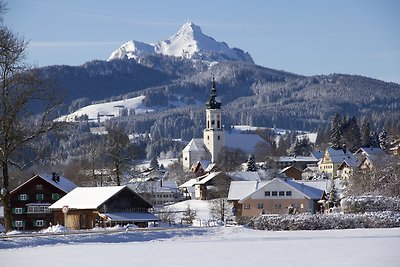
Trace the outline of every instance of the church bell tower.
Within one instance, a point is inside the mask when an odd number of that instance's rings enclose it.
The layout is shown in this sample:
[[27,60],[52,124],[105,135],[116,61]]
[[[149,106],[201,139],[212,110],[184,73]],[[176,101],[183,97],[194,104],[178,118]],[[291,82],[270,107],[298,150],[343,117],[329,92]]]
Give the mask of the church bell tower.
[[211,154],[211,163],[218,163],[221,151],[224,145],[224,131],[222,125],[222,114],[221,105],[222,103],[218,100],[214,77],[213,76],[211,94],[206,104],[206,127],[203,135],[204,143],[207,148]]

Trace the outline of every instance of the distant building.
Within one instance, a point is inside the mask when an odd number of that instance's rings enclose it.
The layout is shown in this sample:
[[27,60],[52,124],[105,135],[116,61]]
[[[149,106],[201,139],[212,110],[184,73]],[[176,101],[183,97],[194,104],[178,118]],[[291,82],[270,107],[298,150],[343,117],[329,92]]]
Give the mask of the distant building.
[[338,172],[338,168],[344,161],[351,162],[351,166],[354,166],[353,162],[357,161],[357,160],[356,156],[355,156],[348,151],[345,151],[341,149],[336,150],[330,147],[329,147],[325,150],[324,155],[320,161],[318,163],[318,169],[320,173],[324,173],[325,174],[329,177],[337,178],[341,174]]
[[217,164],[220,160],[220,155],[223,148],[239,149],[247,153],[255,153],[258,147],[263,145],[268,146],[269,144],[257,134],[239,134],[227,133],[223,130],[222,117],[221,102],[219,99],[218,100],[214,77],[212,83],[212,88],[210,97],[206,103],[206,127],[203,133],[203,138],[195,138],[190,141],[182,151],[183,157],[183,161],[182,159],[184,169],[189,170],[200,161],[208,161],[212,164]]
[[55,173],[51,175],[39,174],[34,176],[10,192],[10,204],[12,211],[12,224],[14,229],[27,230],[38,230],[48,227],[53,221],[53,215],[49,209],[50,206],[75,188],[77,188],[75,184],[66,178]]
[[151,203],[152,205],[157,206],[162,206],[168,204],[172,204],[182,200],[183,196],[177,185],[176,181],[165,181],[162,179],[151,180],[135,182],[129,182],[128,187],[138,193]]
[[274,165],[275,166],[270,166],[279,169],[284,169],[288,167],[293,166],[301,170],[305,169],[308,165],[317,164],[319,160],[313,156],[281,156],[277,157],[269,157],[268,161]]

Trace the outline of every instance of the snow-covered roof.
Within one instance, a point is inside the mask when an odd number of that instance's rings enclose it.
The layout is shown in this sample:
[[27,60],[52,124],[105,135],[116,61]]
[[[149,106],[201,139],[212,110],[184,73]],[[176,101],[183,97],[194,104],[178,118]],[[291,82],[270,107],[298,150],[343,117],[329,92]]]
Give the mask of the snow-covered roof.
[[231,177],[232,180],[247,181],[256,181],[260,180],[260,176],[258,172],[242,171],[238,171],[236,172],[228,172],[227,175]]
[[158,217],[151,213],[147,212],[115,212],[113,213],[109,213],[101,214],[106,216],[107,217],[109,221],[122,222],[134,222],[155,221],[161,221]]
[[258,189],[260,187],[264,186],[269,181],[259,181],[261,182],[255,181],[232,181],[230,185],[228,196],[228,200],[239,200],[247,196]]
[[294,169],[298,171],[298,172],[302,172],[302,171],[293,166],[289,166],[285,168],[280,171],[280,174],[282,174],[289,170],[290,169]]
[[203,139],[199,138],[193,138],[186,146],[183,150],[183,152],[188,151],[192,151],[205,152],[207,151],[204,144]]
[[[301,181],[297,181],[288,179],[285,179],[284,182],[285,182],[293,188],[297,189],[299,191],[304,194],[307,198],[312,199],[317,199],[317,200],[321,199],[323,195],[325,190],[322,190],[318,188],[309,186]],[[280,179],[278,178],[277,178],[275,179]]]
[[66,195],[49,207],[49,209],[60,209],[64,206],[68,206],[70,210],[71,209],[96,209],[113,196],[127,186],[112,186],[110,187],[78,187]]
[[240,149],[247,153],[253,153],[255,152],[257,147],[260,143],[267,144],[268,144],[265,140],[258,135],[256,134],[238,134],[225,132],[225,136],[224,137],[225,141],[224,145],[227,147],[236,149]]
[[[238,192],[237,193],[233,187],[233,192],[231,196],[232,198],[231,200],[236,200],[232,197],[245,196],[241,198],[240,197],[239,202],[241,203],[245,200],[249,198],[260,190],[264,190],[271,185],[272,186],[288,186],[293,189],[302,194],[306,198],[311,199],[318,200],[322,198],[324,194],[324,190],[320,190],[320,189],[308,186],[303,183],[295,181],[296,180],[288,179],[274,178],[273,180],[266,182],[258,184],[256,189],[250,192],[246,196],[244,190]],[[243,185],[244,189],[250,190],[250,187],[244,187]],[[233,195],[236,193],[237,195]]]
[[344,152],[342,149],[336,150],[332,148],[328,147],[330,148],[327,148],[327,153],[329,154],[330,158],[333,163],[341,163],[346,160],[348,161],[352,161],[355,160],[355,156],[348,151]]
[[270,157],[273,159],[277,162],[316,162],[314,163],[318,162],[318,158],[317,160],[314,156],[282,156],[278,157]]
[[375,155],[379,155],[384,153],[384,151],[380,148],[376,147],[372,147],[366,148],[367,147],[363,147],[359,149],[353,154],[355,155],[360,154],[368,156]]
[[160,192],[158,193],[165,192],[169,192],[173,193],[179,190],[176,181],[161,181],[158,180],[154,181],[142,181],[129,183],[127,186],[133,190],[137,192],[150,192],[155,193]]
[[193,187],[198,180],[195,178],[193,178],[187,181],[181,185],[180,184],[179,188],[192,187]]
[[[330,190],[332,180],[330,179],[323,179],[319,180],[303,180],[300,182],[308,186],[319,189],[319,190],[323,190],[328,193]],[[344,186],[341,180],[339,179],[334,179],[335,187],[337,190],[338,194],[340,197],[343,196]]]
[[67,193],[71,191],[78,186],[65,177],[63,176],[59,176],[53,177],[53,175],[43,174],[39,174],[32,177],[23,183],[13,190],[12,191],[12,192],[17,190],[34,179],[42,179],[50,184],[63,191]]
[[323,157],[324,153],[324,151],[314,151],[310,153],[312,157],[317,158],[315,159],[319,160]]
[[210,163],[212,164],[209,164],[205,170],[205,172],[209,172],[217,165],[214,163]]
[[200,185],[204,184],[208,182],[214,178],[222,172],[213,172],[204,176],[198,177],[198,181],[193,185]]

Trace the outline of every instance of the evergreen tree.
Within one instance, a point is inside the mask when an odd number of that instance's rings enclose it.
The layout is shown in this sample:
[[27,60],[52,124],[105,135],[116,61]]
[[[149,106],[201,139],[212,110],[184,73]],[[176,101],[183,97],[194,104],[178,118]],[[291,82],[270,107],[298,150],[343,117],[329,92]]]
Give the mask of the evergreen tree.
[[312,149],[312,147],[308,137],[303,137],[305,138],[298,139],[293,143],[289,151],[289,155],[292,156],[304,156],[309,155]]
[[255,160],[255,156],[252,154],[250,154],[248,158],[247,165],[247,171],[253,172],[257,171],[256,161]]
[[338,201],[338,199],[337,190],[335,185],[335,181],[332,175],[331,181],[330,179],[331,184],[330,182],[329,198],[328,201],[330,209],[332,207],[335,207]]
[[361,120],[360,136],[361,146],[364,147],[374,147],[373,134],[371,133],[370,124],[367,118],[365,117],[364,116]]
[[342,124],[340,116],[337,112],[332,120],[331,127],[330,144],[333,149],[337,149],[335,150],[341,149],[342,145]]
[[379,145],[382,150],[387,150],[388,140],[387,131],[384,127],[383,129],[379,134]]
[[352,152],[355,152],[361,145],[361,141],[360,130],[356,120],[355,116],[352,116],[351,118],[347,120],[346,126],[346,130],[344,131],[344,135],[343,139],[344,143],[348,149]]
[[150,168],[154,170],[160,169],[159,168],[159,164],[156,157],[153,157],[150,163]]

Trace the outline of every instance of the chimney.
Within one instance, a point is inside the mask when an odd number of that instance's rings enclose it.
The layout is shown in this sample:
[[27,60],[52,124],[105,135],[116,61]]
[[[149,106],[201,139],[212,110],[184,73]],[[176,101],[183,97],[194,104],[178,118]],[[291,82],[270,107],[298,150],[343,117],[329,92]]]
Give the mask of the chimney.
[[164,186],[163,185],[163,182],[161,178],[160,180],[160,187]]
[[56,181],[57,177],[57,173],[56,172],[52,172],[52,179],[54,182],[58,182]]

